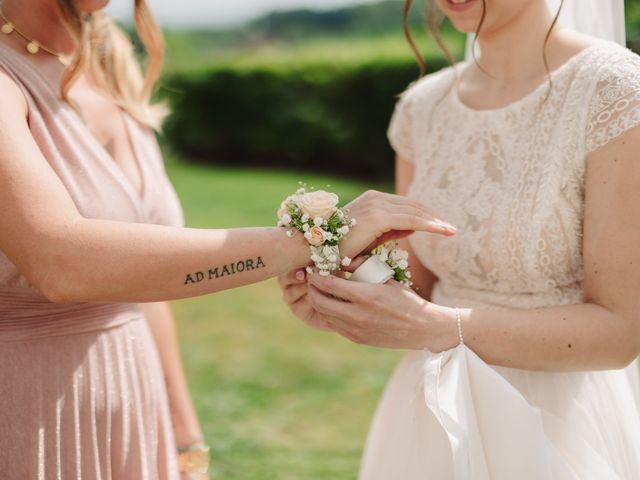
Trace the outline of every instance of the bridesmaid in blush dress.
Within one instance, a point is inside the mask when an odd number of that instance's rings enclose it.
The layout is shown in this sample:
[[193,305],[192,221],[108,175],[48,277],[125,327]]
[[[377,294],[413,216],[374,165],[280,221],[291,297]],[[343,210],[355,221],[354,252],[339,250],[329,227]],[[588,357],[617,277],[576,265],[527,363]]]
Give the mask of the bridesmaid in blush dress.
[[[165,301],[202,295],[263,280],[310,263],[308,242],[300,235],[288,238],[285,229],[263,228],[201,230],[184,228],[181,207],[166,174],[152,127],[160,125],[158,111],[148,100],[162,63],[162,36],[143,0],[135,0],[137,25],[150,57],[145,77],[137,66],[129,40],[101,10],[106,0],[4,0],[1,7],[0,64],[0,377],[0,475],[1,479],[166,480],[206,478],[207,453],[181,370],[173,321]],[[364,221],[342,244],[343,255],[355,256],[383,232],[421,230],[451,234],[415,201],[370,191],[349,205],[353,216]],[[249,260],[255,266],[220,278],[206,278],[202,272]],[[384,213],[373,218],[368,212],[373,209]]]

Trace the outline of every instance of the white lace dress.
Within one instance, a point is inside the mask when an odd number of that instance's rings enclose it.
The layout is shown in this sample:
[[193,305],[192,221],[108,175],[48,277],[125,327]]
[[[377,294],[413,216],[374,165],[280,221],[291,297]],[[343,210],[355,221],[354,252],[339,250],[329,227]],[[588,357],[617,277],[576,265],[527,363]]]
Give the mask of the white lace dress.
[[[532,309],[583,302],[583,267],[581,247],[586,156],[640,123],[640,57],[612,43],[601,42],[583,50],[552,73],[553,87],[547,100],[547,83],[505,108],[479,111],[466,107],[452,90],[453,68],[430,75],[414,84],[399,101],[389,132],[395,151],[415,164],[415,175],[410,193],[460,229],[454,238],[415,234],[411,243],[422,262],[439,278],[432,294],[435,304],[488,309]],[[640,480],[640,430],[638,368],[635,362],[624,370],[569,373],[546,373],[489,366],[464,345],[438,355],[427,352],[409,352],[391,379],[372,424],[360,476],[361,480],[579,480]]]

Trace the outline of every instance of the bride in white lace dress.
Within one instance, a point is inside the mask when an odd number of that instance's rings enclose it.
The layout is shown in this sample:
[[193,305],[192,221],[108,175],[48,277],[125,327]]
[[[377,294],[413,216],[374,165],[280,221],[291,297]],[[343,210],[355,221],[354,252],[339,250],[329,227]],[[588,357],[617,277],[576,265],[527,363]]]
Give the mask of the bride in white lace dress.
[[364,480],[531,479],[640,480],[640,428],[637,356],[640,340],[640,58],[621,46],[551,26],[554,18],[543,0],[437,0],[438,5],[460,31],[474,31],[485,8],[479,36],[479,58],[425,77],[411,86],[399,101],[390,128],[390,139],[397,153],[398,190],[420,200],[460,230],[452,239],[415,233],[409,241],[417,295],[397,285],[366,285],[311,274],[305,284],[299,271],[281,279],[285,299],[297,315],[314,326],[334,330],[359,343],[410,350],[389,383],[370,431],[360,477]]

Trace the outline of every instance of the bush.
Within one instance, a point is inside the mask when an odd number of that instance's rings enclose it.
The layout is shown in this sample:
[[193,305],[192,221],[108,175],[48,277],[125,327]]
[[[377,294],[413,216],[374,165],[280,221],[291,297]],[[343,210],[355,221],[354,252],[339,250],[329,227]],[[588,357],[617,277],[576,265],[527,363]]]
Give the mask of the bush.
[[[285,167],[301,170],[320,170],[370,178],[389,178],[393,170],[393,156],[385,134],[397,96],[417,77],[417,69],[414,63],[402,60],[342,66],[310,65],[287,68],[260,66],[245,68],[220,67],[196,74],[176,74],[164,80],[173,112],[164,128],[170,146],[187,157],[204,163]],[[435,70],[446,65],[446,60],[430,61],[430,69]]]

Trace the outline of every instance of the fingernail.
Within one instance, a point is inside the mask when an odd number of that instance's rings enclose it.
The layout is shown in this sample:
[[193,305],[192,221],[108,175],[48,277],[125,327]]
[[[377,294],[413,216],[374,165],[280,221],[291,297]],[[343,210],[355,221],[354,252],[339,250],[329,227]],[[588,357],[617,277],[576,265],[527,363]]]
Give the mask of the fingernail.
[[457,232],[457,228],[450,224],[446,222],[440,221],[436,221],[436,224],[440,226],[442,228],[453,233]]
[[304,271],[300,270],[298,271],[297,271],[295,276],[297,280],[301,281],[305,280],[305,275]]

